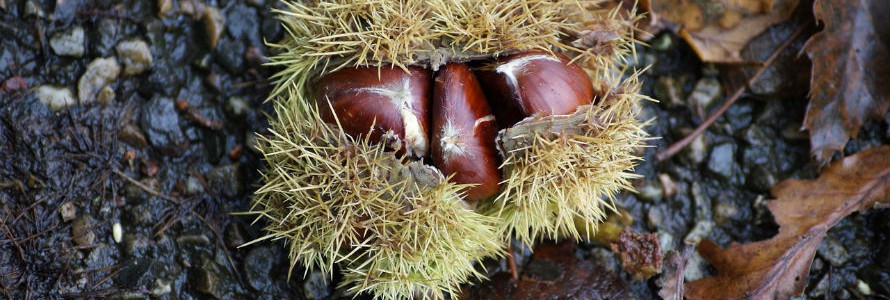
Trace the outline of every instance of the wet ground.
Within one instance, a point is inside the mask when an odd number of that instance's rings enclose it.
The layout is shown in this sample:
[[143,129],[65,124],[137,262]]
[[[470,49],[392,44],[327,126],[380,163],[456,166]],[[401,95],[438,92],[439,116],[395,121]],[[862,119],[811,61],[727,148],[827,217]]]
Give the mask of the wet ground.
[[[260,66],[267,51],[262,42],[279,40],[283,33],[270,11],[273,0],[221,1],[164,0],[131,2],[71,0],[62,1],[0,0],[0,298],[89,298],[93,297],[183,299],[198,298],[318,299],[342,297],[342,292],[320,274],[297,269],[288,281],[287,258],[280,243],[269,242],[237,247],[263,234],[250,218],[231,214],[246,210],[263,162],[251,148],[253,133],[264,129],[269,108],[262,103],[270,87],[265,79],[271,71]],[[724,98],[725,80],[733,71],[700,63],[693,52],[677,37],[664,33],[638,52],[639,65],[653,64],[645,76],[644,92],[662,101],[644,104],[644,118],[655,118],[649,132],[662,138],[653,142],[637,172],[646,177],[636,182],[640,194],[624,194],[618,203],[634,217],[634,230],[657,233],[663,248],[673,250],[706,237],[722,244],[768,239],[777,229],[765,205],[771,186],[786,178],[815,178],[819,167],[809,161],[807,135],[799,131],[806,103],[804,73],[776,72],[755,89],[759,95],[739,101],[698,140],[671,160],[657,164],[652,154],[690,132]],[[819,250],[811,272],[806,297],[861,298],[864,284],[876,295],[890,296],[890,210],[851,216],[832,229]],[[619,285],[628,298],[657,298],[655,280],[635,281],[623,271],[608,247],[583,243],[576,254]],[[884,123],[867,125],[845,151],[849,153],[890,141],[887,117]],[[712,271],[695,255],[685,276],[691,281]],[[95,101],[76,101],[82,92]]]

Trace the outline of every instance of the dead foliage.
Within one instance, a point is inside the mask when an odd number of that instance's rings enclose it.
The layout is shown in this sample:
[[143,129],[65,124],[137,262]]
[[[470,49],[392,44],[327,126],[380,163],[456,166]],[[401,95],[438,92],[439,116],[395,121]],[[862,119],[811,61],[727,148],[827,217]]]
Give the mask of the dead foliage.
[[801,294],[806,286],[810,266],[817,248],[829,229],[846,216],[856,212],[864,211],[881,204],[890,205],[890,145],[866,150],[832,164],[815,180],[788,179],[775,186],[771,193],[777,198],[768,202],[768,206],[780,228],[777,235],[767,240],[744,244],[734,244],[725,250],[710,241],[704,241],[698,245],[698,252],[714,266],[718,273],[714,276],[688,283],[685,294],[688,299],[784,299]]

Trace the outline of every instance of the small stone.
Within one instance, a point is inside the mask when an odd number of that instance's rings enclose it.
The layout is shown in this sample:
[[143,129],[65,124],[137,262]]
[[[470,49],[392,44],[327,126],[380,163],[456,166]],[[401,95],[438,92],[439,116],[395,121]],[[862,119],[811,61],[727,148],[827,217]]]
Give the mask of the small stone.
[[704,161],[707,154],[707,144],[705,138],[705,134],[700,134],[694,138],[690,144],[688,149],[683,152],[686,152],[688,157],[691,161],[695,165],[699,164]]
[[87,67],[87,69],[80,78],[78,84],[78,96],[81,102],[85,104],[95,101],[99,92],[105,87],[116,80],[120,72],[120,67],[118,63],[112,56],[108,58],[98,58],[92,61]]
[[735,165],[734,159],[735,155],[735,148],[733,144],[725,143],[715,146],[711,153],[707,166],[710,171],[723,179],[728,179],[732,177],[734,173]]
[[157,4],[158,14],[159,17],[166,15],[172,8],[172,0],[157,0]]
[[167,155],[174,156],[178,156],[183,154],[188,146],[189,142],[179,125],[180,119],[173,100],[165,97],[155,96],[144,105],[141,113],[140,126],[145,133],[146,138],[152,146],[157,148]]
[[189,272],[190,283],[194,285],[195,289],[199,292],[216,299],[221,299],[222,291],[222,281],[220,277],[220,271],[218,266],[212,261],[208,259],[203,259],[201,265]]
[[216,47],[225,28],[225,20],[223,15],[218,8],[211,6],[206,6],[202,17],[209,46],[212,50]]
[[257,154],[261,154],[260,146],[261,148],[260,143],[261,143],[256,133],[252,132],[248,132],[245,138],[245,144],[248,145],[248,149],[253,152]]
[[187,195],[196,195],[204,192],[204,188],[199,179],[193,176],[189,176],[186,181],[186,187],[185,191]]
[[197,1],[180,1],[179,4],[180,4],[179,11],[184,14],[190,15],[194,20],[200,19],[204,15],[203,11],[205,6],[201,3]]
[[83,56],[85,50],[84,43],[84,29],[80,26],[76,26],[70,29],[53,34],[50,40],[50,46],[57,55],[74,57],[79,58]]
[[41,8],[39,4],[32,0],[28,0],[25,5],[25,16],[35,16],[39,18],[43,18],[45,17],[45,13],[43,9]]
[[152,55],[146,42],[140,39],[133,39],[131,40],[123,41],[116,46],[116,51],[119,58],[124,66],[124,75],[136,75],[141,73],[150,67],[153,60]]
[[234,164],[232,165],[227,165],[214,168],[207,175],[207,180],[211,187],[228,197],[234,197],[239,195],[243,190],[243,186],[242,182],[239,178],[239,164]]
[[270,247],[261,247],[251,250],[244,259],[244,275],[251,287],[259,291],[266,291],[272,284],[270,276],[270,272],[274,265],[277,255],[276,251]]
[[321,271],[312,271],[307,277],[303,284],[304,296],[308,299],[325,299],[329,296],[331,292],[330,286],[330,282]]
[[652,227],[659,227],[662,223],[664,216],[664,212],[660,206],[654,206],[648,210],[646,216],[646,220],[648,225]]
[[639,197],[643,200],[650,201],[654,201],[659,200],[663,197],[664,193],[663,188],[659,186],[655,181],[649,180],[645,180],[642,186],[638,187]]
[[238,117],[243,116],[250,107],[244,99],[236,96],[237,97],[230,97],[227,103],[227,110],[234,116]]
[[48,85],[42,85],[36,89],[36,96],[40,102],[46,104],[52,111],[59,111],[75,104],[76,101],[72,92],[68,88]]
[[694,202],[695,214],[695,220],[711,220],[712,204],[712,200],[707,194],[698,181],[692,183],[690,191],[691,196]]
[[72,220],[76,217],[77,209],[76,205],[72,202],[67,202],[60,206],[60,214],[63,220],[63,221],[67,222]]
[[140,257],[144,255],[147,251],[150,248],[151,244],[148,238],[138,233],[134,234],[129,233],[123,236],[122,250],[125,255],[136,257]]
[[679,188],[670,176],[670,175],[665,173],[661,173],[658,177],[660,182],[663,189],[663,193],[665,198],[669,198],[674,196],[679,192]]
[[697,222],[693,228],[686,236],[684,239],[684,243],[690,245],[696,245],[704,238],[708,236],[708,235],[715,225],[713,221],[707,220],[703,220]]
[[115,243],[120,243],[122,239],[123,234],[123,230],[121,224],[117,222],[113,224],[112,229],[112,236]]
[[706,77],[699,80],[692,91],[687,100],[690,106],[699,110],[699,113],[703,112],[710,107],[713,102],[721,97],[722,87],[718,79],[714,77]]
[[867,296],[869,296],[873,294],[873,292],[869,285],[863,281],[859,279],[857,279],[857,283],[856,285],[858,290],[860,294]]
[[691,251],[691,254],[686,264],[686,268],[684,271],[683,275],[686,282],[691,282],[705,277],[705,274],[709,274],[708,273],[707,269],[709,265],[701,255],[696,251]]
[[98,93],[97,98],[98,102],[103,105],[107,105],[113,102],[115,98],[115,93],[113,89],[109,86],[106,86]]
[[834,267],[840,267],[849,260],[849,254],[841,243],[835,239],[830,237],[826,237],[822,242],[817,250],[817,253]]
[[92,225],[89,216],[82,216],[79,218],[75,219],[72,225],[72,237],[76,244],[83,247],[90,246],[94,244],[95,238],[95,234],[92,229]]
[[236,222],[231,222],[227,227],[224,234],[225,238],[226,246],[233,249],[241,246],[246,243],[246,234],[245,230],[241,224]]
[[183,235],[177,238],[176,241],[179,244],[184,247],[203,247],[211,245],[209,238],[202,234],[190,234],[188,235]]
[[738,214],[739,210],[733,203],[721,201],[719,201],[714,208],[714,221],[719,225],[729,225],[733,218]]
[[142,148],[147,147],[148,143],[141,129],[137,125],[133,124],[126,124],[118,133],[118,138],[124,142],[130,145],[138,148]]
[[152,296],[156,297],[160,297],[164,295],[169,294],[172,290],[170,281],[158,278],[153,282],[150,292],[149,292]]

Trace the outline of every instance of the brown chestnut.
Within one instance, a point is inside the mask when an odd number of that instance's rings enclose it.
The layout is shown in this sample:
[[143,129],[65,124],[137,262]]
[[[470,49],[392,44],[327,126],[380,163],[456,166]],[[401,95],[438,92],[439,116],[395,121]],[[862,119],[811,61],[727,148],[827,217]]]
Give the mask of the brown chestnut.
[[553,54],[541,51],[531,51],[508,56],[497,61],[494,65],[484,68],[477,73],[480,81],[485,88],[485,92],[491,106],[495,109],[495,113],[503,127],[509,127],[524,118],[532,115],[543,116],[572,114],[578,106],[591,103],[594,93],[589,76],[585,71],[562,54]]
[[408,72],[399,68],[377,67],[359,67],[342,69],[323,76],[318,83],[320,96],[319,107],[322,120],[334,124],[336,115],[345,132],[356,138],[369,134],[372,141],[380,141],[388,136],[396,136],[401,143],[391,146],[397,150],[404,151],[409,155],[419,157],[425,156],[428,151],[428,119],[431,72],[421,67],[408,67]]
[[468,189],[466,199],[472,202],[486,199],[498,192],[501,176],[499,172],[495,146],[496,125],[481,87],[471,70],[465,64],[447,64],[437,73],[434,85],[433,108],[432,159],[434,165],[447,175],[453,175],[452,180],[459,184],[477,184]]

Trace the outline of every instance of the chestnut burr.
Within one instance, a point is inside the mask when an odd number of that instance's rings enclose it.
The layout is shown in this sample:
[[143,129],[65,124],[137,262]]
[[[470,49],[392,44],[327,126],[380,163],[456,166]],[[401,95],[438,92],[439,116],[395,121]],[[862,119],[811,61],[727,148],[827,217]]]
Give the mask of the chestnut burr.
[[531,51],[508,56],[499,60],[492,66],[478,72],[480,82],[485,88],[485,93],[502,127],[509,127],[528,116],[564,115],[573,113],[578,106],[591,103],[594,94],[590,79],[586,72],[562,54],[553,54],[541,51]]
[[373,141],[385,141],[395,150],[404,151],[410,156],[421,157],[428,153],[428,119],[431,72],[421,67],[408,67],[408,72],[399,68],[375,67],[344,68],[324,76],[318,82],[319,94],[319,109],[322,120],[329,123],[335,123],[337,119],[346,133],[356,138],[370,134],[369,138]]
[[481,87],[474,75],[465,64],[447,64],[437,73],[434,85],[433,108],[432,163],[446,175],[451,175],[454,182],[464,184],[476,184],[468,189],[466,199],[471,202],[479,201],[489,198],[498,192],[501,176],[498,167],[495,145],[495,134],[497,130],[494,117],[491,113]]

